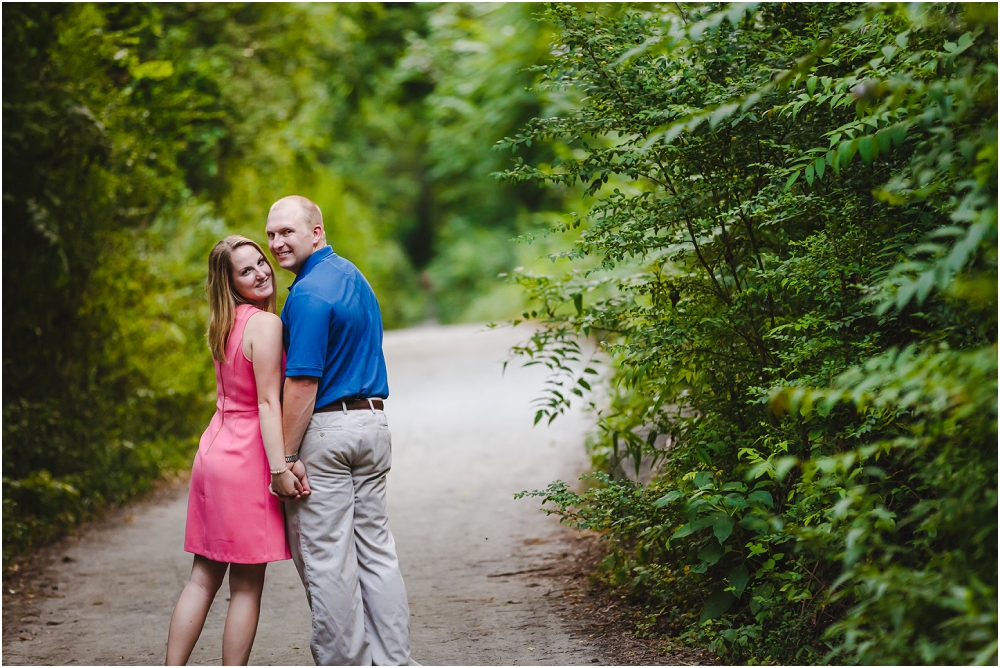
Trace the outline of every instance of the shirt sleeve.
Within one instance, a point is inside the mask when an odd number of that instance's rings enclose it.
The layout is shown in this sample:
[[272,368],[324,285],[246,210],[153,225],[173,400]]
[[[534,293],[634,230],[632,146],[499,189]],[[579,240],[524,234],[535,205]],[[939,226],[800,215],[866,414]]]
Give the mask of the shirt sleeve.
[[293,377],[322,377],[325,366],[332,312],[331,305],[310,294],[291,296],[284,308],[289,309],[288,328],[289,342],[287,351],[286,376]]

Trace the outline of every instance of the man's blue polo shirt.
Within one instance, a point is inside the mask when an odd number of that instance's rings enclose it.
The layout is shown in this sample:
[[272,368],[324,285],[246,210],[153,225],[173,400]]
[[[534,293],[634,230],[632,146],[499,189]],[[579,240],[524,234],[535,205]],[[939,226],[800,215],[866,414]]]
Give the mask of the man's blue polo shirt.
[[327,246],[314,252],[305,263],[293,283],[281,314],[284,330],[284,345],[287,352],[286,375],[290,377],[313,377],[320,378],[315,406],[321,407],[343,398],[388,397],[386,367],[382,350],[383,331],[380,309],[373,290],[359,270],[349,261],[337,255]]

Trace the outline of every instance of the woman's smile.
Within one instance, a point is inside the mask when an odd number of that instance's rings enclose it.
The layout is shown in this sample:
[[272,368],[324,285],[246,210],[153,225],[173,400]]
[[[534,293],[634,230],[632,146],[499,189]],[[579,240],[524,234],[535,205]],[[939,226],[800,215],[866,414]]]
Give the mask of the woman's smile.
[[261,253],[251,246],[245,245],[234,250],[231,256],[233,285],[236,291],[245,298],[256,301],[270,297],[274,290],[273,277],[273,271]]

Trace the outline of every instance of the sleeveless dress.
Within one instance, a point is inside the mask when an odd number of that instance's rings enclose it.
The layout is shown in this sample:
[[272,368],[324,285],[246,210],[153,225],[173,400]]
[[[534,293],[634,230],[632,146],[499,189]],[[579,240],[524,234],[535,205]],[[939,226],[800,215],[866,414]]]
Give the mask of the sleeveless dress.
[[251,564],[291,559],[285,536],[282,501],[269,493],[270,474],[259,423],[257,388],[252,365],[242,351],[244,329],[249,318],[260,310],[247,303],[237,307],[234,325],[227,345],[225,365],[215,361],[217,384],[217,410],[202,438],[192,467],[184,550],[220,562]]

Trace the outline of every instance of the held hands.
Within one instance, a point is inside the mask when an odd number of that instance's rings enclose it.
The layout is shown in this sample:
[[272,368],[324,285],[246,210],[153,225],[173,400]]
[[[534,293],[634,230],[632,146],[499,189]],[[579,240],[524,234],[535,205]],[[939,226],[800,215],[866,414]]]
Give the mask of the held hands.
[[279,474],[271,476],[271,481],[269,487],[269,491],[274,495],[284,500],[298,499],[301,494],[301,487],[297,478],[287,469]]
[[269,487],[269,492],[283,500],[296,500],[311,493],[304,465],[300,462],[295,462],[280,474],[272,475]]
[[301,496],[307,496],[311,494],[311,489],[309,484],[305,466],[301,461],[295,461],[289,468],[297,479],[297,483],[301,489]]

